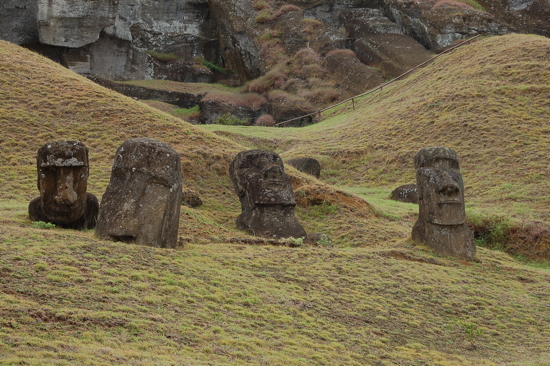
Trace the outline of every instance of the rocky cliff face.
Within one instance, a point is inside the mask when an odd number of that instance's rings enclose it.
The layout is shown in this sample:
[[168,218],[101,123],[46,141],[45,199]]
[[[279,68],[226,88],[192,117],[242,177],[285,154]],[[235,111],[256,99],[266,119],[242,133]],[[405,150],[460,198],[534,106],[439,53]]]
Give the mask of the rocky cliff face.
[[267,110],[274,115],[286,116],[302,113],[314,107],[363,91],[405,71],[459,40],[479,34],[500,34],[513,31],[537,33],[549,36],[550,30],[550,4],[547,0],[243,0],[0,0],[0,38],[36,49],[78,72],[109,79],[166,79],[189,82],[212,82],[221,76],[204,67],[199,60],[205,60],[231,71],[233,83],[250,81],[244,89],[262,94],[268,101]]

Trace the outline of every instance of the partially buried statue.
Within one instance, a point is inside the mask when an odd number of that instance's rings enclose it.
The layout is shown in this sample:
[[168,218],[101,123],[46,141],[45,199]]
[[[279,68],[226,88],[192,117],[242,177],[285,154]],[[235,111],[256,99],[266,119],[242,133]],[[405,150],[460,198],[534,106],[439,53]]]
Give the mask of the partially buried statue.
[[169,146],[154,139],[148,138],[137,138],[125,141],[117,150],[113,164],[110,182],[102,199],[97,225],[95,232],[96,236],[110,240],[166,248],[172,248],[176,246],[178,233],[182,186],[181,160],[179,154]]
[[231,163],[230,170],[230,176],[241,202],[242,212],[237,219],[237,228],[243,229],[256,236],[271,238],[286,238],[291,237],[300,238],[306,236],[306,232],[294,215],[294,210],[296,203],[289,176],[284,172],[283,160],[274,152],[265,150],[251,150],[240,152]]
[[88,150],[80,141],[58,141],[48,143],[41,147],[37,152],[38,189],[41,195],[31,201],[28,208],[31,221],[40,221],[49,222],[64,228],[77,229],[89,229],[95,226],[98,213],[98,200],[93,194],[87,193],[87,181],[89,173]]
[[417,243],[424,243],[433,249],[439,255],[456,257],[465,260],[474,260],[476,250],[473,234],[467,225],[464,204],[464,186],[459,167],[459,162],[456,152],[452,149],[444,147],[422,148],[415,157],[415,164],[419,201],[419,217],[412,231],[412,238]]

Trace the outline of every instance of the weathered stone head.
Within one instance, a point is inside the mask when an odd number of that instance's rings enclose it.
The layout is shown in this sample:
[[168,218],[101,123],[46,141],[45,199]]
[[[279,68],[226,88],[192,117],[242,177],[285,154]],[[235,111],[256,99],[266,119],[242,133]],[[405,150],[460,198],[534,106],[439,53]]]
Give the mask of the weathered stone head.
[[458,156],[454,150],[444,147],[422,148],[415,157],[415,163],[419,204],[419,216],[418,220],[413,228],[412,235],[413,240],[418,243],[423,243],[431,247],[440,255],[457,257],[461,259],[470,260],[474,259],[476,250],[473,238],[473,234],[466,224],[466,219],[464,201],[464,186],[459,167]]
[[313,158],[305,157],[304,158],[300,158],[288,160],[286,163],[292,166],[300,171],[318,178],[320,177],[321,170],[321,166],[318,160]]
[[289,176],[284,172],[283,160],[275,152],[264,150],[251,150],[240,152],[230,165],[230,176],[241,202],[242,211],[237,220],[238,228],[246,230],[256,236],[275,238],[297,237],[306,237],[306,232],[294,216],[294,209],[296,203]]
[[464,186],[459,167],[458,156],[454,150],[445,147],[422,148],[415,157],[415,166],[417,178],[418,194],[420,203],[419,214],[422,219],[428,222],[441,225],[453,225],[464,224],[466,220],[464,204]]
[[106,239],[151,246],[171,248],[176,246],[178,232],[182,185],[181,162],[179,154],[169,146],[154,139],[148,138],[138,138],[125,141],[117,150],[114,161],[110,181],[102,200],[95,234],[99,237]]
[[407,185],[402,185],[393,190],[390,196],[391,199],[396,201],[419,204],[417,184],[405,184]]
[[48,143],[40,148],[37,155],[37,166],[38,176],[37,185],[41,195],[29,203],[29,213],[31,220],[51,222],[62,227],[71,228],[92,228],[96,222],[98,207],[97,198],[93,195],[87,193],[87,182],[89,173],[88,150],[80,141],[59,141]]

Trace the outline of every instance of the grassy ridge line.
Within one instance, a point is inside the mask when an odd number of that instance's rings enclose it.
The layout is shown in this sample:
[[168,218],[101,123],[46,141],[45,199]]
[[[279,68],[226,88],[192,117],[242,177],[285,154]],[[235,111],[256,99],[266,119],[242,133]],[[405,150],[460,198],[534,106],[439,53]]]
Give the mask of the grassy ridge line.
[[[480,249],[481,264],[467,265],[431,255],[405,243],[391,249],[367,248],[306,248],[256,247],[236,245],[189,245],[183,250],[166,250],[96,240],[91,233],[62,230],[43,230],[6,226],[0,236],[0,364],[64,364],[204,365],[274,364],[295,365],[368,365],[380,362],[385,365],[415,364],[457,365],[544,364],[549,362],[550,317],[546,296],[550,290],[549,271],[527,268],[517,264],[504,254]],[[483,331],[476,339],[479,349],[471,350],[462,331],[445,327],[457,320],[471,323]]]
[[550,181],[547,176],[547,152],[550,148],[550,110],[547,105],[550,97],[550,40],[544,37],[529,35],[509,35],[489,38],[463,47],[441,58],[407,78],[356,103],[356,109],[351,111],[351,104],[336,108],[342,113],[307,128],[263,130],[207,126],[210,131],[223,131],[255,139],[282,140],[283,158],[311,156],[320,160],[324,168],[323,181],[346,186],[389,187],[414,181],[413,157],[420,148],[428,146],[446,146],[454,148],[459,155],[466,188],[466,195],[471,208],[502,213],[520,220],[533,219],[550,222]]

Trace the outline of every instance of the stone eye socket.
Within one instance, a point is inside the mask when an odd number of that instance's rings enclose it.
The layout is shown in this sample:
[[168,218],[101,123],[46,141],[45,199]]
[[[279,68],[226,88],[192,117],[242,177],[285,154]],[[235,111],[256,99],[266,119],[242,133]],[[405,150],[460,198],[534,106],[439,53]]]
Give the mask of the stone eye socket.
[[168,182],[168,181],[162,178],[155,176],[150,176],[150,184],[156,184],[161,185],[166,187],[170,187],[171,186]]

